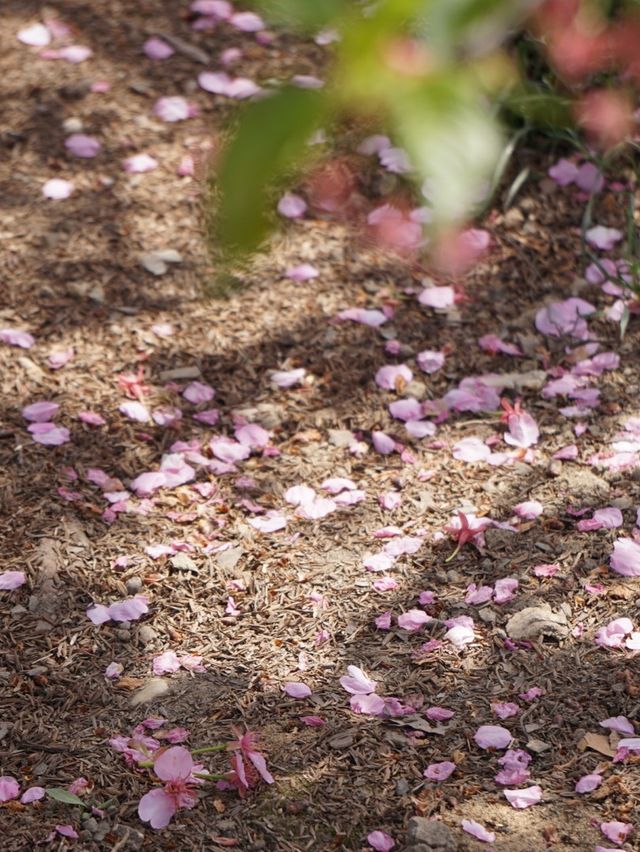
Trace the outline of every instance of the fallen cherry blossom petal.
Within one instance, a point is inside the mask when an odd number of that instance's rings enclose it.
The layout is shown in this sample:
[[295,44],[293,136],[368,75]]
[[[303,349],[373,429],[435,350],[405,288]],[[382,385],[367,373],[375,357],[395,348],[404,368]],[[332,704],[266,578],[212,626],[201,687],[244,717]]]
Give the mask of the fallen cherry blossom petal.
[[347,668],[348,675],[340,677],[340,685],[347,691],[353,694],[368,694],[376,691],[377,682],[370,679],[361,668],[350,664]]
[[312,727],[321,727],[326,724],[325,720],[318,716],[310,715],[305,716],[301,716],[300,719],[305,725]]
[[511,733],[505,727],[490,725],[483,725],[478,729],[474,735],[474,739],[477,745],[483,749],[503,749],[507,748],[513,739]]
[[396,845],[396,843],[390,835],[383,831],[379,830],[371,831],[367,836],[367,843],[377,852],[390,852]]
[[143,49],[144,53],[151,59],[156,60],[163,60],[168,58],[174,54],[174,49],[160,38],[154,36],[148,39],[144,42]]
[[287,193],[279,200],[277,207],[278,212],[284,217],[293,219],[302,217],[307,209],[307,205],[303,198],[292,193]]
[[633,832],[634,829],[632,824],[618,821],[600,822],[600,830],[608,839],[615,843],[620,844],[624,843],[629,835]]
[[489,831],[480,824],[473,820],[467,819],[463,819],[461,822],[461,826],[464,831],[482,842],[493,843],[496,837],[495,833]]
[[640,544],[633,540],[628,538],[619,538],[615,541],[613,552],[610,558],[610,564],[612,569],[616,572],[627,577],[636,577],[640,576]]
[[67,137],[64,144],[66,149],[75,156],[88,159],[97,156],[102,147],[100,141],[94,137],[79,133],[75,133]]
[[22,43],[28,46],[35,47],[45,47],[51,42],[51,34],[48,28],[43,23],[35,23],[18,31],[16,38]]
[[68,429],[64,427],[56,426],[56,424],[49,422],[36,422],[27,427],[32,436],[34,442],[49,446],[60,446],[70,441],[70,433]]
[[42,194],[47,198],[53,200],[63,200],[69,198],[75,189],[73,182],[59,178],[52,178],[45,182],[42,187]]
[[597,774],[589,774],[581,777],[576,783],[575,788],[575,792],[582,794],[591,792],[599,787],[603,779],[601,775]]
[[309,697],[312,693],[311,688],[302,682],[287,682],[283,687],[283,691],[290,697],[298,699],[303,699]]
[[456,764],[450,761],[445,761],[443,762],[430,764],[424,771],[423,775],[430,780],[439,781],[444,781],[456,770]]
[[504,796],[515,809],[525,809],[540,802],[542,798],[542,790],[537,784],[526,788],[512,790],[508,789],[503,790]]
[[37,786],[27,788],[20,798],[20,802],[23,804],[28,804],[34,801],[40,800],[45,797],[46,792],[45,788]]
[[29,333],[16,329],[4,328],[0,330],[0,342],[25,349],[29,349],[34,345],[35,341],[34,337]]

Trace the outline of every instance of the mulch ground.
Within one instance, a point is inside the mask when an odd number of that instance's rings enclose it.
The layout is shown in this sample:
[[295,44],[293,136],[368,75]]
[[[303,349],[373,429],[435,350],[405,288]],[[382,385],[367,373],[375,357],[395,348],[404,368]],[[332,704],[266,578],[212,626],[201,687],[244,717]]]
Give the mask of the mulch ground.
[[[532,317],[545,301],[577,294],[603,305],[602,293],[581,281],[580,210],[569,194],[543,180],[546,165],[531,157],[532,175],[509,214],[496,209],[483,225],[493,234],[490,255],[462,282],[468,299],[447,315],[424,310],[406,290],[419,284],[405,266],[362,245],[340,224],[313,216],[288,226],[229,300],[205,300],[201,289],[213,276],[203,228],[202,180],[175,174],[185,152],[201,160],[233,108],[194,85],[201,66],[179,53],[162,63],[141,55],[141,44],[151,32],[172,32],[215,55],[233,45],[246,51],[241,73],[260,81],[314,71],[323,58],[318,46],[279,36],[266,48],[229,28],[193,34],[184,4],[59,1],[55,9],[95,54],[81,65],[38,60],[14,39],[16,31],[42,14],[39,2],[6,0],[0,43],[3,126],[0,136],[2,270],[0,325],[30,329],[37,341],[31,350],[0,347],[0,523],[2,570],[26,570],[29,582],[18,591],[0,593],[0,770],[23,783],[62,788],[81,775],[93,784],[92,802],[111,801],[92,830],[82,828],[77,809],[49,800],[33,805],[5,804],[0,811],[3,850],[33,849],[56,824],[72,823],[81,834],[78,841],[54,840],[52,848],[217,850],[300,850],[365,849],[367,832],[384,828],[402,845],[409,816],[442,818],[464,851],[482,847],[459,828],[461,818],[474,818],[496,832],[495,851],[593,849],[602,839],[597,824],[604,819],[638,823],[640,786],[634,761],[618,764],[579,743],[608,716],[637,718],[640,675],[634,654],[597,647],[593,632],[614,617],[637,613],[637,590],[606,567],[617,531],[578,533],[566,506],[618,505],[631,529],[640,490],[636,473],[595,470],[584,461],[608,445],[626,416],[640,413],[637,320],[621,342],[614,322],[592,321],[604,348],[619,352],[622,366],[599,380],[603,400],[579,440],[553,401],[525,389],[524,404],[540,423],[542,438],[533,463],[496,468],[453,461],[450,446],[466,435],[490,436],[498,416],[456,415],[438,429],[440,445],[412,444],[413,464],[372,451],[354,456],[343,444],[344,430],[402,432],[385,410],[392,396],[372,382],[377,368],[393,359],[384,352],[385,336],[400,339],[409,353],[448,348],[445,369],[421,378],[427,397],[438,398],[469,374],[546,369],[563,359],[563,344],[535,334]],[[190,730],[189,744],[198,748],[230,737],[232,724],[258,731],[276,782],[242,799],[217,791],[157,833],[139,821],[136,806],[150,779],[128,768],[107,739],[129,731],[147,715],[160,715]],[[198,475],[215,486],[213,499],[200,499],[189,485],[157,493],[149,514],[124,513],[111,525],[100,519],[106,503],[85,472],[98,467],[125,483],[156,466],[172,442],[230,433],[232,411],[269,427],[278,456],[252,456],[238,470],[255,481],[249,491],[236,484],[237,475]],[[545,793],[542,803],[526,811],[513,811],[495,783],[496,761],[472,741],[478,725],[499,723],[489,706],[537,685],[545,694],[506,724],[521,748],[541,740],[530,769]],[[119,374],[143,369],[151,407],[180,400],[161,375],[185,367],[215,388],[222,421],[213,429],[184,416],[175,429],[135,424],[120,414]],[[264,535],[250,526],[247,500],[280,510],[285,489],[301,482],[317,487],[327,476],[350,476],[367,494],[365,501],[316,521],[292,520],[285,531]],[[470,613],[476,622],[476,641],[462,652],[449,645],[420,659],[413,654],[429,635],[375,629],[375,616],[409,610],[427,588],[438,596],[431,614],[443,619]],[[429,725],[353,714],[339,682],[348,665],[359,665],[381,684],[379,691],[422,708],[441,704],[456,713],[445,725]],[[491,529],[482,554],[469,546],[448,563],[452,542],[433,538],[463,505],[502,521],[525,499],[541,500],[546,513],[516,533]],[[425,536],[421,550],[395,563],[396,590],[378,594],[361,558],[376,547],[372,532],[388,523]],[[570,637],[508,652],[504,623],[516,609],[545,601],[568,615]],[[167,649],[201,655],[207,672],[169,675],[169,691],[143,707],[132,707],[131,695],[150,678],[152,657]],[[38,398],[56,400],[73,441],[55,449],[32,443],[19,410]],[[130,626],[93,625],[84,613],[91,603],[121,599],[138,586],[150,598],[150,613]],[[520,594],[505,606],[464,604],[466,586],[516,575]],[[396,305],[392,332],[331,320],[344,307]],[[63,123],[73,117],[104,143],[94,160],[74,160],[65,152]],[[202,108],[199,118],[164,125],[151,114],[156,98],[184,93]],[[481,352],[475,338],[490,331],[523,343],[527,355],[517,361]],[[184,259],[158,279],[142,268],[140,254],[165,247],[178,250]],[[190,569],[146,556],[145,547],[176,541],[192,544]],[[54,175],[75,180],[77,190],[66,202],[45,201],[40,186]],[[156,156],[161,166],[149,174],[127,175],[120,160],[141,150]],[[304,385],[280,391],[269,382],[269,370],[305,367]],[[574,794],[575,779],[601,767],[606,782],[590,797]],[[459,768],[443,785],[422,776],[428,763],[452,759]],[[287,265],[314,263],[321,275],[305,284],[282,277]],[[298,702],[281,692],[286,680],[308,682],[314,694]],[[48,369],[47,354],[72,346],[76,357],[60,371]],[[76,413],[91,407],[108,421],[98,429],[79,423]],[[579,462],[550,462],[556,449],[577,442]],[[607,196],[600,212],[609,224],[621,224],[615,196]],[[381,510],[376,495],[390,489],[402,495],[401,507]],[[557,562],[562,570],[550,580],[535,578],[532,565]],[[112,661],[123,663],[125,679],[108,681],[103,672]],[[161,339],[150,328],[156,323],[171,323],[175,334]],[[306,713],[326,719],[323,728],[306,727],[299,718]],[[96,78],[112,82],[106,94],[89,91]],[[604,583],[603,595],[585,593],[584,581]],[[239,616],[226,613],[231,580]],[[58,494],[60,485],[82,494],[70,503]],[[207,762],[212,771],[225,771],[222,757]],[[72,484],[64,476],[70,466],[80,475]]]

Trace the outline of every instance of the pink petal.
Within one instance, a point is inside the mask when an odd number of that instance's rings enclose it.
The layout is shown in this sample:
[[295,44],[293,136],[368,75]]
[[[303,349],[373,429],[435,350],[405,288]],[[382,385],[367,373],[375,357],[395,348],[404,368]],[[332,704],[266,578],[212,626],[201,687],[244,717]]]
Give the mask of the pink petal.
[[475,732],[474,739],[478,746],[483,749],[503,749],[507,748],[513,739],[511,733],[505,727],[490,725],[483,725]]
[[24,572],[18,571],[6,571],[4,572],[0,572],[0,590],[4,591],[7,590],[14,590],[20,587],[26,583],[26,576]]
[[45,47],[51,42],[51,34],[48,28],[44,24],[36,23],[28,27],[21,29],[17,34],[17,39],[22,43],[29,46],[38,47]]
[[472,820],[466,819],[461,820],[461,826],[464,831],[481,841],[491,843],[495,841],[496,834],[489,831],[480,824]]
[[480,438],[474,437],[469,437],[461,440],[454,445],[452,454],[455,459],[469,463],[482,462],[486,462],[489,458],[491,454],[491,450]]
[[494,599],[496,604],[501,604],[506,603],[514,599],[517,590],[520,582],[515,578],[508,577],[496,581],[495,586],[495,594]]
[[163,60],[168,58],[174,54],[174,49],[168,44],[161,39],[156,37],[151,37],[144,43],[143,48],[144,53],[150,58],[156,60]]
[[175,122],[188,119],[192,116],[192,111],[187,100],[180,96],[171,96],[169,97],[163,97],[157,100],[154,106],[154,112],[157,117],[166,122]]
[[192,756],[188,750],[180,746],[176,746],[168,749],[159,756],[154,762],[154,772],[161,779],[165,781],[175,781],[179,779],[188,779],[194,767]]
[[244,32],[257,32],[265,28],[264,21],[256,14],[252,12],[238,12],[231,15],[229,22],[237,29]]
[[85,423],[89,425],[95,426],[99,426],[106,425],[106,420],[99,414],[95,412],[91,411],[84,411],[78,413],[78,419]]
[[135,401],[128,401],[121,404],[118,410],[127,417],[137,422],[145,423],[150,420],[150,415],[146,406],[139,402]]
[[604,185],[604,177],[596,165],[590,162],[586,162],[580,166],[574,180],[577,186],[584,192],[589,194],[600,191]]
[[542,790],[537,784],[529,787],[515,790],[505,789],[503,792],[510,804],[517,809],[523,809],[531,806],[539,802],[542,797]]
[[560,566],[556,564],[539,564],[541,565],[534,566],[532,570],[535,575],[539,577],[552,577],[560,571]]
[[145,153],[141,153],[131,156],[123,161],[123,166],[126,172],[135,174],[148,172],[154,169],[158,166],[158,161],[151,156]]
[[20,803],[26,804],[42,799],[45,795],[46,790],[42,787],[34,786],[29,788],[24,792],[20,798]]
[[586,231],[586,240],[592,245],[601,250],[609,250],[613,248],[617,242],[621,240],[623,235],[617,228],[609,228],[602,226],[595,226]]
[[38,423],[51,421],[56,415],[60,408],[59,404],[47,401],[42,401],[27,405],[22,410],[22,417],[28,421]]
[[385,832],[380,830],[376,830],[368,833],[367,840],[368,844],[377,852],[388,852],[396,846],[396,842]]
[[72,360],[75,354],[73,347],[68,347],[67,349],[54,351],[49,354],[47,358],[47,363],[50,368],[56,370],[60,369]]
[[288,388],[294,385],[302,382],[306,374],[306,371],[303,367],[286,371],[275,371],[271,373],[270,380],[271,382],[281,388]]
[[283,691],[290,697],[298,699],[303,699],[308,697],[312,694],[312,690],[305,684],[301,682],[288,682],[283,687]]
[[31,334],[17,329],[4,328],[0,330],[0,342],[26,349],[30,348],[34,345],[35,340]]
[[444,781],[456,770],[456,764],[450,761],[445,761],[443,762],[430,764],[423,773],[426,778],[436,781]]
[[349,308],[338,313],[337,318],[342,321],[351,321],[373,327],[378,327],[387,322],[388,318],[383,312],[375,309],[353,308]]
[[374,692],[377,686],[377,682],[373,681],[365,674],[363,670],[358,667],[350,664],[347,668],[348,674],[340,678],[340,684],[345,690],[353,694],[366,694]]
[[600,824],[600,829],[607,838],[613,842],[620,844],[624,843],[626,839],[633,831],[633,824],[623,823],[619,821],[612,821],[610,822],[604,822]]
[[57,54],[54,58],[62,59],[72,64],[79,64],[91,57],[93,55],[93,51],[88,47],[83,45],[69,45],[61,48],[55,53]]
[[277,207],[278,212],[283,216],[287,218],[301,218],[307,209],[307,205],[303,198],[292,193],[287,193],[279,200]]
[[528,520],[537,518],[539,516],[543,513],[543,505],[538,501],[532,500],[534,501],[527,501],[517,504],[513,509],[514,513],[520,517]]
[[375,376],[375,382],[380,388],[388,390],[395,391],[399,380],[405,383],[411,382],[413,375],[410,369],[404,364],[398,365],[387,365],[379,368]]
[[632,577],[636,577],[640,576],[640,544],[629,538],[618,538],[615,543],[613,552],[610,558],[610,564],[612,569],[623,576]]
[[616,716],[604,720],[600,722],[600,726],[615,731],[620,734],[625,735],[635,736],[635,728],[629,719],[625,716]]
[[69,153],[81,158],[92,158],[96,156],[102,147],[100,142],[96,138],[84,134],[76,133],[67,137],[64,144]]
[[490,600],[493,596],[493,588],[490,586],[481,586],[479,589],[474,582],[467,587],[467,591],[465,597],[465,603],[475,605],[484,603]]
[[110,605],[109,610],[110,618],[115,621],[127,621],[136,620],[148,612],[148,599],[142,595],[138,595]]
[[576,783],[575,788],[575,792],[582,794],[591,792],[599,787],[603,779],[601,775],[597,774],[589,774],[580,778]]
[[70,197],[74,190],[74,184],[70,181],[64,179],[54,178],[45,182],[45,183],[42,187],[42,194],[47,198],[54,200],[62,200]]
[[144,822],[150,822],[152,828],[157,829],[163,829],[168,825],[176,811],[177,807],[173,797],[160,788],[155,788],[148,792],[141,798],[138,808],[138,816]]
[[154,657],[153,660],[153,672],[157,677],[167,673],[172,673],[178,671],[182,665],[174,651],[167,651]]
[[416,632],[433,619],[422,610],[417,609],[413,609],[398,616],[397,621],[399,627],[410,632]]
[[455,714],[455,712],[446,708],[440,707],[431,707],[426,710],[425,714],[428,719],[435,721],[446,721],[452,718]]
[[420,369],[427,374],[432,374],[443,367],[445,362],[445,356],[442,351],[425,350],[418,353],[416,357],[416,361]]
[[101,604],[91,606],[87,609],[86,613],[89,618],[95,625],[99,625],[111,620],[108,607]]
[[501,719],[505,719],[517,715],[520,709],[518,705],[514,703],[504,702],[498,702],[491,705],[493,712]]
[[387,455],[393,452],[396,446],[395,441],[388,435],[380,431],[372,431],[372,439],[373,445],[377,452]]
[[122,673],[124,669],[123,665],[119,663],[113,662],[105,668],[104,676],[110,679],[117,679]]
[[265,533],[274,532],[283,529],[287,526],[287,518],[276,513],[270,516],[251,518],[248,522],[251,526],[260,531]]
[[314,279],[320,275],[319,271],[313,266],[309,264],[301,264],[297,266],[287,268],[285,273],[286,277],[296,281],[302,282]]
[[355,694],[350,697],[350,706],[353,712],[359,714],[379,716],[382,715],[385,709],[385,703],[384,699],[374,693],[368,694]]
[[71,825],[67,824],[57,825],[54,827],[58,834],[67,837],[71,839],[77,839],[79,835]]
[[32,423],[28,428],[35,442],[48,446],[59,446],[70,441],[70,433],[67,428],[57,426],[53,423],[47,422]]
[[423,305],[437,309],[445,309],[453,306],[455,302],[455,292],[453,287],[449,286],[435,286],[422,289],[418,297],[418,301]]
[[312,727],[321,727],[326,724],[325,720],[320,717],[311,715],[301,716],[300,719],[305,725]]
[[18,797],[20,789],[18,782],[11,776],[0,776],[0,802],[6,802]]
[[549,176],[561,186],[565,186],[574,182],[578,173],[578,167],[572,162],[564,158],[561,159],[548,170]]

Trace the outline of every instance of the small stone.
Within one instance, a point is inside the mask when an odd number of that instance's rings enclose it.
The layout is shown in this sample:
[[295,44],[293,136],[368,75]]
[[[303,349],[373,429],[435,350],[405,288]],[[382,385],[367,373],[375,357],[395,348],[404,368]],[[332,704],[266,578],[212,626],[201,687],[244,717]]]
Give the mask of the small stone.
[[492,624],[496,621],[497,613],[492,608],[488,607],[484,607],[479,610],[478,615],[479,619],[483,622],[488,624]]
[[135,595],[141,589],[142,585],[142,578],[135,576],[127,579],[125,584],[127,593],[131,595]]
[[131,699],[131,705],[135,707],[141,704],[148,703],[168,693],[169,687],[167,680],[160,678],[152,678],[140,689],[135,692]]
[[414,844],[419,844],[424,847],[430,852],[456,852],[457,848],[457,844],[449,828],[441,822],[435,821],[422,817],[413,817],[409,820],[408,827],[408,836],[410,841]]
[[140,627],[138,633],[138,637],[143,644],[148,644],[152,642],[157,638],[158,634],[150,625],[144,625]]
[[128,641],[130,638],[130,631],[122,628],[114,629],[114,634],[119,640],[124,641]]
[[331,429],[328,431],[329,441],[333,446],[340,448],[346,448],[355,440],[355,436],[350,430],[340,429]]
[[517,640],[537,640],[543,637],[548,637],[560,640],[566,638],[569,633],[569,628],[566,615],[562,611],[554,612],[548,604],[544,603],[539,606],[525,608],[514,614],[507,623],[506,628],[509,638]]
[[407,384],[405,388],[405,395],[422,401],[427,395],[427,386],[422,382],[417,380],[413,380]]
[[560,459],[552,459],[549,463],[547,467],[547,472],[550,476],[555,477],[559,476],[562,472],[562,463]]
[[84,821],[84,828],[88,831],[93,833],[97,831],[99,827],[98,823],[96,819],[91,817]]
[[216,560],[220,567],[225,570],[233,570],[244,553],[242,546],[235,546],[221,552],[217,555]]
[[178,553],[169,560],[174,569],[184,571],[190,571],[197,574],[199,570],[194,560],[185,553]]
[[194,379],[198,379],[201,375],[201,369],[196,365],[190,365],[167,370],[160,373],[158,377],[159,381],[164,382]]

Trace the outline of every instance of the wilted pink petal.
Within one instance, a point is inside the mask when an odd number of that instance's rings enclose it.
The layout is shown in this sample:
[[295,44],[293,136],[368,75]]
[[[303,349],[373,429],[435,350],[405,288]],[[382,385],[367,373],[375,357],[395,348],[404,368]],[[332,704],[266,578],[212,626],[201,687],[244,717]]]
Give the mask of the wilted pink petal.
[[601,250],[611,250],[622,238],[622,234],[617,228],[608,228],[604,226],[595,226],[586,231],[586,240],[592,245]]
[[455,459],[469,463],[482,462],[487,461],[491,454],[491,450],[480,438],[474,437],[469,437],[461,440],[454,445],[452,453]]
[[387,322],[388,318],[383,312],[375,309],[355,308],[349,308],[338,313],[336,318],[342,321],[351,321],[373,327],[378,327]]
[[524,692],[518,694],[518,697],[527,702],[531,702],[545,694],[545,690],[539,687],[535,686]]
[[595,307],[590,303],[578,297],[572,297],[561,302],[555,302],[539,310],[536,315],[535,322],[537,330],[544,334],[559,336],[567,334],[582,340],[588,335],[588,329],[584,318],[595,312]]
[[508,730],[501,726],[489,725],[483,725],[475,732],[474,739],[478,746],[483,749],[504,749],[508,747],[512,740],[512,735]]
[[620,734],[625,735],[635,736],[635,730],[632,723],[630,721],[626,716],[618,716],[614,717],[611,717],[600,722],[600,726],[615,731]]
[[104,676],[110,679],[117,679],[121,675],[124,670],[123,664],[112,662],[105,668]]
[[77,839],[79,835],[71,825],[67,824],[60,825],[56,825],[55,828],[56,832],[62,836],[72,839]]
[[156,60],[163,60],[168,58],[174,54],[174,49],[168,44],[158,37],[152,37],[146,40],[143,46],[144,53],[150,58]]
[[149,822],[152,828],[157,829],[163,829],[168,825],[177,809],[177,805],[174,799],[175,797],[169,794],[162,788],[157,787],[151,790],[144,795],[141,799],[138,806],[138,816],[144,822]]
[[506,788],[503,792],[505,797],[514,808],[521,809],[527,808],[541,801],[542,795],[542,790],[538,785],[534,785],[527,788],[510,790]]
[[305,716],[301,716],[300,719],[305,725],[312,727],[322,727],[326,724],[325,720],[318,716],[310,715]]
[[377,852],[389,852],[396,846],[396,842],[386,832],[379,830],[368,833],[367,840],[368,844]]
[[398,365],[387,365],[379,368],[375,376],[375,382],[381,388],[388,390],[395,391],[399,382],[407,384],[412,381],[413,375],[410,369],[404,364]]
[[422,610],[417,609],[413,609],[398,616],[397,621],[399,627],[410,632],[415,632],[419,630],[433,619]]
[[394,401],[390,403],[388,407],[391,415],[395,418],[406,422],[420,420],[423,415],[422,407],[419,401],[413,398],[407,398]]
[[72,360],[75,354],[73,347],[68,347],[67,349],[55,351],[50,353],[47,358],[47,363],[50,368],[56,370],[60,369]]
[[249,519],[248,523],[253,527],[261,532],[265,533],[274,532],[283,529],[287,526],[287,518],[274,512],[273,514]]
[[283,691],[290,697],[298,699],[303,699],[309,697],[312,693],[311,688],[302,682],[288,682],[283,687]]
[[629,538],[618,538],[615,543],[613,552],[610,558],[610,564],[612,569],[623,576],[632,577],[640,576],[640,544]]
[[477,587],[474,582],[467,587],[465,598],[465,603],[473,605],[478,605],[489,601],[493,596],[493,588],[490,586],[483,586]]
[[453,306],[455,302],[455,292],[453,287],[449,286],[436,286],[424,288],[418,296],[418,301],[423,305],[437,309],[446,309]]
[[0,329],[0,342],[26,349],[30,348],[34,345],[35,341],[32,335],[26,332],[15,329],[5,328]]
[[281,388],[288,388],[294,385],[302,382],[306,374],[306,370],[303,368],[298,368],[286,371],[275,371],[271,373],[270,378],[271,382]]
[[577,445],[568,445],[555,452],[551,458],[561,460],[566,460],[570,461],[578,458],[579,452]]
[[154,113],[157,117],[166,122],[175,122],[188,119],[193,115],[193,110],[187,100],[181,96],[170,96],[168,97],[163,97],[157,100],[154,106]]
[[496,604],[501,604],[509,602],[515,597],[515,593],[519,585],[519,581],[515,578],[508,577],[496,581],[495,586],[495,595],[494,599]]
[[532,446],[537,443],[539,436],[539,429],[537,424],[533,417],[524,411],[519,413],[509,414],[508,419],[508,431],[504,434],[504,439],[506,443],[512,446],[523,448],[527,448]]
[[89,411],[83,411],[78,413],[78,419],[85,423],[89,425],[96,426],[101,426],[106,424],[106,420],[99,414],[95,412]]
[[539,501],[534,500],[530,501],[526,501],[518,504],[513,508],[514,513],[518,516],[528,520],[537,518],[539,516],[543,513],[543,506]]
[[350,664],[347,668],[348,675],[340,677],[340,685],[347,691],[353,694],[368,694],[374,692],[377,686],[377,682],[373,681],[365,674],[363,670],[358,667]]
[[494,713],[501,719],[505,719],[517,715],[520,709],[517,704],[510,702],[499,702],[490,704]]
[[391,625],[391,611],[389,610],[374,619],[375,624],[377,629],[384,630],[390,629]]
[[24,572],[20,571],[6,571],[4,572],[0,572],[0,590],[4,591],[7,590],[14,590],[20,587],[26,583],[26,576]]
[[575,792],[582,794],[591,792],[599,787],[603,779],[601,775],[597,774],[589,774],[580,778],[576,783],[575,788]]
[[135,595],[135,596],[110,605],[108,609],[110,618],[115,621],[125,621],[136,620],[148,612],[148,599],[142,595]]
[[44,24],[36,23],[20,30],[17,34],[17,39],[22,43],[29,46],[38,47],[45,47],[51,42],[51,34],[48,28]]
[[614,648],[620,648],[624,644],[625,636],[633,632],[633,624],[629,618],[623,617],[615,619],[608,624],[597,631],[595,639],[596,643],[602,646]]
[[287,218],[301,218],[307,209],[307,205],[303,198],[293,193],[287,193],[279,200],[277,207],[278,212],[283,216]]
[[220,413],[218,409],[207,409],[193,414],[192,416],[194,420],[209,425],[216,425],[218,422],[220,417]]
[[0,802],[6,802],[18,797],[20,788],[16,779],[11,776],[0,776]]
[[59,446],[70,441],[70,433],[67,428],[57,426],[53,423],[49,422],[36,422],[27,427],[35,442],[48,446]]
[[522,352],[518,346],[514,344],[505,342],[494,334],[486,334],[478,339],[478,343],[481,349],[492,354],[502,353],[514,356],[522,355]]
[[67,150],[72,154],[81,158],[92,158],[97,155],[101,148],[101,143],[96,138],[83,134],[77,133],[69,135],[64,143]]
[[434,781],[444,781],[456,770],[456,764],[450,761],[445,761],[443,762],[430,764],[423,773],[424,777]]
[[158,655],[153,658],[153,672],[157,677],[167,673],[172,673],[177,671],[180,669],[181,665],[176,653],[170,650]]
[[560,570],[560,566],[556,564],[539,564],[541,565],[534,566],[532,570],[535,575],[539,577],[553,577]]
[[314,279],[319,276],[319,272],[313,265],[304,263],[296,266],[287,268],[285,275],[286,277],[296,281],[302,282]]
[[629,823],[623,823],[619,821],[613,821],[609,822],[604,822],[600,824],[600,829],[605,836],[614,843],[621,844],[625,842],[627,838],[633,831],[633,825]]
[[479,840],[483,842],[491,843],[495,841],[496,834],[489,831],[480,824],[473,820],[463,819],[461,822],[461,826],[464,831]]
[[23,804],[27,804],[41,799],[45,796],[46,790],[42,787],[34,786],[28,788],[22,795],[20,798],[20,802]]

